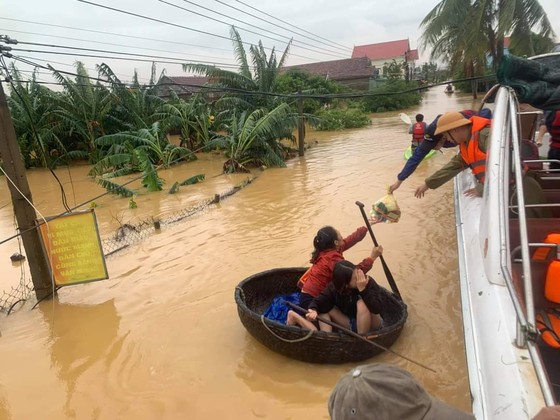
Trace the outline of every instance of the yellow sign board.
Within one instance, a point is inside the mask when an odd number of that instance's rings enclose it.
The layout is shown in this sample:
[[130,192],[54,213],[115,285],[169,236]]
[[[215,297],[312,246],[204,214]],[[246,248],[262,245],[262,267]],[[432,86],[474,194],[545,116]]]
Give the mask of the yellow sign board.
[[106,279],[108,274],[99,236],[95,214],[93,210],[70,214],[51,219],[40,225],[41,237],[56,285],[60,286]]

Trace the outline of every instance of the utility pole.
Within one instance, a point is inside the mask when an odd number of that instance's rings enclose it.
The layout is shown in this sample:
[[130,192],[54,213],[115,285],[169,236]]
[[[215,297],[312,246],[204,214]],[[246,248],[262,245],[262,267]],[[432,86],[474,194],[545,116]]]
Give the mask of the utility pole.
[[22,195],[32,202],[31,194],[27,180],[25,170],[7,102],[1,81],[0,83],[0,153],[3,163],[3,168],[7,176],[13,181],[17,188],[12,183],[7,181],[12,200],[19,231],[22,232],[22,239],[30,269],[35,292],[38,300],[43,299],[52,292],[52,287],[49,265],[41,244],[39,230],[35,228],[36,214],[34,209]]
[[[298,140],[299,150],[298,152],[299,156],[304,156],[304,146],[305,130],[303,114],[303,100],[300,96],[298,99]],[[301,95],[301,88],[298,92],[298,95]]]

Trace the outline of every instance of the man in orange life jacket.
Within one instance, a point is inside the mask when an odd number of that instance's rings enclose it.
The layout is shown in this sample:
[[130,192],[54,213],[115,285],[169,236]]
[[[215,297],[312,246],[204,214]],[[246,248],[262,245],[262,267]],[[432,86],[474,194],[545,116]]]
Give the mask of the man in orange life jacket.
[[[469,166],[477,181],[475,187],[465,191],[465,195],[479,197],[483,195],[486,170],[486,154],[492,120],[478,116],[466,118],[459,112],[449,112],[442,115],[438,121],[435,135],[442,134],[448,140],[460,146],[460,153],[453,157],[450,162],[426,179],[424,185],[417,188],[414,195],[418,198],[422,198],[427,190],[437,188],[453,178]],[[527,176],[523,176],[523,191],[526,204],[539,204],[546,203],[543,190],[535,179]],[[526,208],[527,217],[550,217],[550,210],[546,208]]]
[[[551,134],[550,145],[547,158],[552,159],[560,160],[560,111],[547,111],[545,114],[540,126],[538,138],[536,142],[539,147],[542,143],[542,139],[547,130]],[[550,166],[551,169],[560,169],[560,163],[552,162]]]
[[478,116],[474,116],[468,119],[458,112],[449,112],[442,115],[438,121],[435,135],[443,134],[447,140],[459,145],[460,149],[460,153],[453,157],[450,162],[425,180],[425,184],[417,188],[415,195],[418,198],[422,198],[427,190],[437,188],[453,178],[467,167],[471,167],[477,181],[476,187],[466,191],[465,194],[469,196],[482,196],[484,182],[485,178],[486,160],[486,146],[488,139],[491,120]]
[[424,118],[423,114],[417,114],[415,117],[416,123],[412,124],[409,129],[409,134],[412,134],[412,142],[411,147],[413,151],[423,142],[427,127],[427,125],[424,121],[423,122]]

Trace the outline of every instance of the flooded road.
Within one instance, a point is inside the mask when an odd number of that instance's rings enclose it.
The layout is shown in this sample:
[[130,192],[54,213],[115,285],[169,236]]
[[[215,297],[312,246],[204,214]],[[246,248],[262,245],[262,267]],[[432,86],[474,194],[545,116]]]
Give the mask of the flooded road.
[[[236,284],[253,273],[276,267],[307,266],[316,229],[331,223],[345,235],[364,223],[354,201],[362,201],[368,207],[384,194],[404,164],[403,153],[410,140],[406,127],[395,114],[374,114],[372,126],[362,129],[328,133],[308,132],[307,141],[312,144],[305,157],[288,161],[288,167],[255,172],[257,180],[231,197],[184,221],[166,226],[159,232],[107,259],[110,280],[60,289],[58,300],[44,302],[31,311],[32,300],[9,316],[0,315],[0,419],[99,419],[134,418],[313,419],[328,418],[327,399],[338,378],[354,365],[329,366],[313,365],[291,360],[272,352],[251,337],[239,321],[233,295]],[[393,349],[438,371],[436,375],[391,354],[379,355],[371,361],[394,363],[411,371],[432,394],[465,411],[470,407],[462,331],[452,191],[452,182],[418,200],[412,194],[424,178],[449,160],[454,151],[449,150],[423,163],[395,194],[403,213],[399,223],[373,226],[409,311],[409,320]],[[122,223],[171,213],[221,192],[246,179],[246,175],[218,176],[224,159],[210,155],[159,174],[167,180],[166,191],[137,196],[138,209],[128,210],[128,200],[108,195],[95,201],[101,236],[108,236]],[[38,170],[28,173],[34,200],[45,217],[63,211],[57,185],[47,172]],[[439,113],[473,106],[469,96],[445,95],[442,87],[428,92],[421,107],[405,111],[411,116],[422,111],[428,123]],[[86,175],[88,167],[72,168],[72,186],[66,169],[58,170],[71,206],[103,192]],[[0,245],[0,283],[4,289],[20,281],[20,268],[11,264],[8,256],[17,251],[16,241]],[[3,239],[14,234],[13,216],[4,179],[0,185],[0,234]],[[173,182],[203,172],[208,180],[170,195],[166,192]],[[357,262],[370,253],[372,243],[368,237],[344,254],[347,259]],[[370,273],[382,284],[388,287],[379,262]]]

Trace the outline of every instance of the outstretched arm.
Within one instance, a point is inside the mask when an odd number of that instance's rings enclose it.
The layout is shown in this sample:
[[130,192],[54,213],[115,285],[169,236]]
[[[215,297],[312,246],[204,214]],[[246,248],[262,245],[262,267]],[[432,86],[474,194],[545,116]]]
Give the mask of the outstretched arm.
[[398,189],[404,180],[405,180],[416,170],[417,166],[421,163],[424,158],[438,143],[434,141],[425,140],[415,149],[411,157],[407,161],[401,172],[397,175],[397,181],[388,188],[391,193]]

